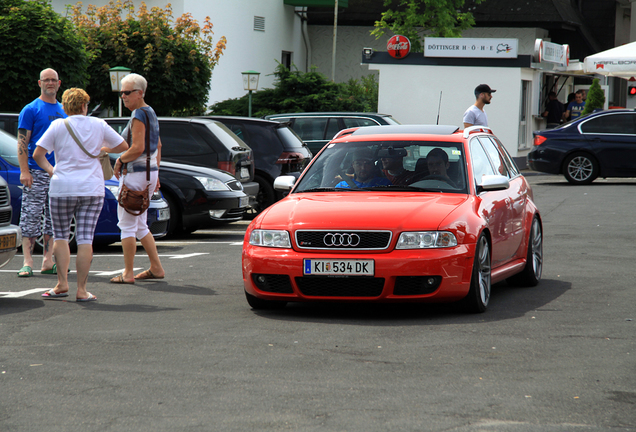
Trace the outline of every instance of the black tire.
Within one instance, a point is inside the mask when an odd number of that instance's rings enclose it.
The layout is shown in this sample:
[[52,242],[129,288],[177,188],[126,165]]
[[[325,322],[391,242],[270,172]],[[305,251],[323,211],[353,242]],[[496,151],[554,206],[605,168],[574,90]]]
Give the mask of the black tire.
[[527,287],[537,286],[541,278],[543,263],[543,244],[542,227],[539,218],[535,216],[532,223],[528,241],[527,256],[527,260],[526,265],[522,271],[516,275],[508,278],[508,284]]
[[179,207],[175,198],[171,195],[164,192],[164,198],[167,202],[169,207],[170,213],[170,219],[168,220],[168,224],[166,236],[170,236],[181,233],[183,229],[181,219],[181,213]]
[[[75,216],[73,216],[71,222],[69,240],[69,247],[71,252],[76,252],[77,248],[76,237],[76,228],[77,224]],[[34,246],[34,252],[42,253],[43,249],[43,241],[44,235],[42,234],[36,239],[36,243]],[[42,214],[42,229],[44,226],[44,217]]]
[[491,261],[490,246],[486,235],[482,233],[479,238],[476,245],[474,261],[469,293],[462,301],[466,311],[473,313],[482,313],[486,311],[491,295]]
[[287,302],[283,301],[272,301],[260,299],[250,294],[245,291],[246,300],[252,309],[257,310],[272,310],[281,309],[286,306]]
[[579,152],[570,155],[564,160],[563,171],[565,177],[571,184],[580,185],[584,185],[592,183],[598,176],[599,170],[598,163],[589,153]]
[[256,197],[256,203],[254,207],[252,207],[251,212],[254,216],[259,213],[271,205],[276,202],[276,196],[274,188],[272,183],[263,177],[259,175],[255,175],[253,180],[259,184],[259,190]]

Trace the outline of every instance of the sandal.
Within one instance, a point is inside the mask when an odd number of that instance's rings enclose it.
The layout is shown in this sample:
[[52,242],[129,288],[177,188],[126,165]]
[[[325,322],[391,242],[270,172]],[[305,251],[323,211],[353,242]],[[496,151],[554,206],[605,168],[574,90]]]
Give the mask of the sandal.
[[119,284],[133,284],[136,282],[132,281],[125,281],[123,275],[124,274],[121,274],[117,276],[111,279],[110,278],[110,283]]
[[18,277],[29,277],[33,276],[33,272],[31,267],[29,266],[23,266],[18,272]]

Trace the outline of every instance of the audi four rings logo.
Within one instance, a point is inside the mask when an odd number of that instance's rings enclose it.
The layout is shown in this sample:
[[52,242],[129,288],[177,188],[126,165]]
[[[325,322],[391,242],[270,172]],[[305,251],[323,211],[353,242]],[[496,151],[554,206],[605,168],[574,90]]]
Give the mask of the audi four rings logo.
[[323,241],[326,246],[339,246],[348,247],[346,246],[355,247],[360,244],[360,238],[357,234],[353,233],[329,233],[324,236]]

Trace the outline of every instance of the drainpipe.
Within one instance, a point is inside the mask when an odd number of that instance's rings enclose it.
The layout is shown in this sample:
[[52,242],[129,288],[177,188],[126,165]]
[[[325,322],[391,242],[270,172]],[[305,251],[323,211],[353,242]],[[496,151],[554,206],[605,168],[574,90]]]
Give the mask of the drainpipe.
[[300,17],[301,21],[301,30],[306,51],[305,72],[310,72],[311,52],[311,46],[309,38],[308,29],[307,7],[304,7],[299,10],[296,10],[296,14]]

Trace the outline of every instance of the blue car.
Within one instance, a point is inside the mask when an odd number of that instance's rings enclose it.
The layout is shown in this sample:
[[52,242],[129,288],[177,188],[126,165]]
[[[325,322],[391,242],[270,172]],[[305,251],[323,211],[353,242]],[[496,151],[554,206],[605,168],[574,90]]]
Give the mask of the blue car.
[[534,132],[534,145],[527,157],[528,166],[536,171],[554,174],[563,174],[569,183],[577,185],[591,184],[598,177],[605,178],[636,177],[636,110],[616,109],[595,112],[587,116],[572,121],[558,128]]
[[[17,154],[17,141],[16,137],[0,129],[0,176],[4,178],[9,185],[11,200],[11,205],[13,209],[12,223],[17,225],[20,219],[22,188],[20,181],[20,172]],[[105,180],[105,196],[104,205],[96,226],[94,242],[101,244],[110,244],[120,240],[120,231],[117,225],[118,220],[117,213],[117,198],[119,187],[118,180]],[[155,193],[152,198],[148,212],[148,227],[155,238],[163,237],[167,232],[170,215],[169,206],[159,193]],[[69,243],[72,249],[76,249],[75,236],[75,222],[73,218]],[[41,247],[41,237],[37,242]]]

